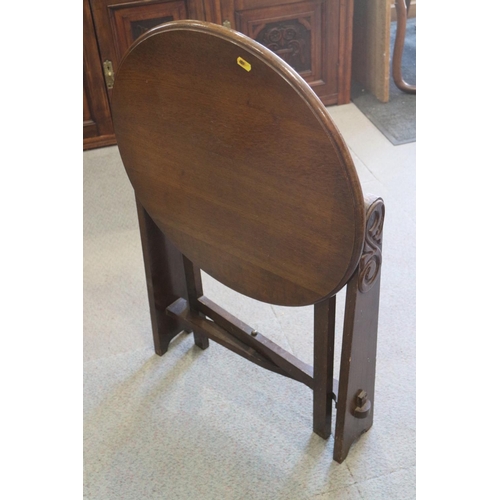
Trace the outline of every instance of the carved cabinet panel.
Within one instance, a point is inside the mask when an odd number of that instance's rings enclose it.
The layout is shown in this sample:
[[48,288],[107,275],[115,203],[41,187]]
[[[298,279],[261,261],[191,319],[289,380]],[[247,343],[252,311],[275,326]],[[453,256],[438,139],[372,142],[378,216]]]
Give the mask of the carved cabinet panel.
[[337,0],[220,0],[222,22],[229,21],[235,29],[258,41],[276,53],[292,66],[310,85],[325,105],[347,103],[350,99],[349,91],[350,82],[341,82],[340,78],[348,74],[350,52],[345,50],[346,46],[339,38],[347,33],[342,28],[352,14],[349,10],[350,2]]

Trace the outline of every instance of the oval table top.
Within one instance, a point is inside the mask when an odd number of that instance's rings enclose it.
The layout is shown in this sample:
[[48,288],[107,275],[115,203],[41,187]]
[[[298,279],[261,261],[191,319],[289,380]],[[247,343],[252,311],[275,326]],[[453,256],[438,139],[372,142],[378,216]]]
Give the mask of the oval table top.
[[112,112],[117,142],[124,165],[138,199],[158,226],[185,256],[217,280],[240,293],[264,302],[289,306],[299,306],[313,304],[335,293],[343,287],[355,269],[360,257],[364,235],[364,207],[362,190],[348,149],[324,106],[303,79],[278,56],[244,35],[220,26],[199,21],[174,21],[152,29],[137,40],[124,57],[116,76],[112,102]]

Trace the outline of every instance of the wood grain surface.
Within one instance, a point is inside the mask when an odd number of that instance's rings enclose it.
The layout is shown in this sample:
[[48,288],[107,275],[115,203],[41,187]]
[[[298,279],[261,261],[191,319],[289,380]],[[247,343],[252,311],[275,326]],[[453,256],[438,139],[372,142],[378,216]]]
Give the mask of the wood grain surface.
[[340,290],[354,272],[362,250],[365,221],[363,194],[348,150],[325,108],[304,80],[278,56],[241,33],[201,21],[175,21],[155,28],[138,39],[125,56],[116,75],[112,103],[112,113],[120,154],[139,201],[158,226],[188,259],[219,281],[240,293],[265,302],[290,306],[298,306],[316,303]]

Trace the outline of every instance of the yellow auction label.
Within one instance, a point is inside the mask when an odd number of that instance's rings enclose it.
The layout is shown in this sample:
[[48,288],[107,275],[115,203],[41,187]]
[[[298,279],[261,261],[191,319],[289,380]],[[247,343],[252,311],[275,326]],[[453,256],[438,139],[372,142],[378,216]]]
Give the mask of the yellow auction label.
[[251,69],[251,64],[244,60],[243,58],[239,57],[237,59],[237,64],[239,65],[247,71],[249,72]]

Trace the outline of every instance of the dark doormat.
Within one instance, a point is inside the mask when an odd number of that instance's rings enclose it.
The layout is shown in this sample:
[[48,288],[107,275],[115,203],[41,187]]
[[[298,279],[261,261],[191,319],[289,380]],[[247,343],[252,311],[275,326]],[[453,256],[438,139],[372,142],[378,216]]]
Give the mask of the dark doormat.
[[[387,138],[393,145],[399,145],[416,141],[416,95],[407,94],[398,89],[394,83],[391,68],[390,85],[390,101],[384,104],[354,81],[351,91],[351,99],[360,110]],[[416,17],[407,21],[405,45],[402,61],[402,72],[404,80],[409,84],[416,85]],[[396,22],[391,22],[391,63],[396,30]]]

